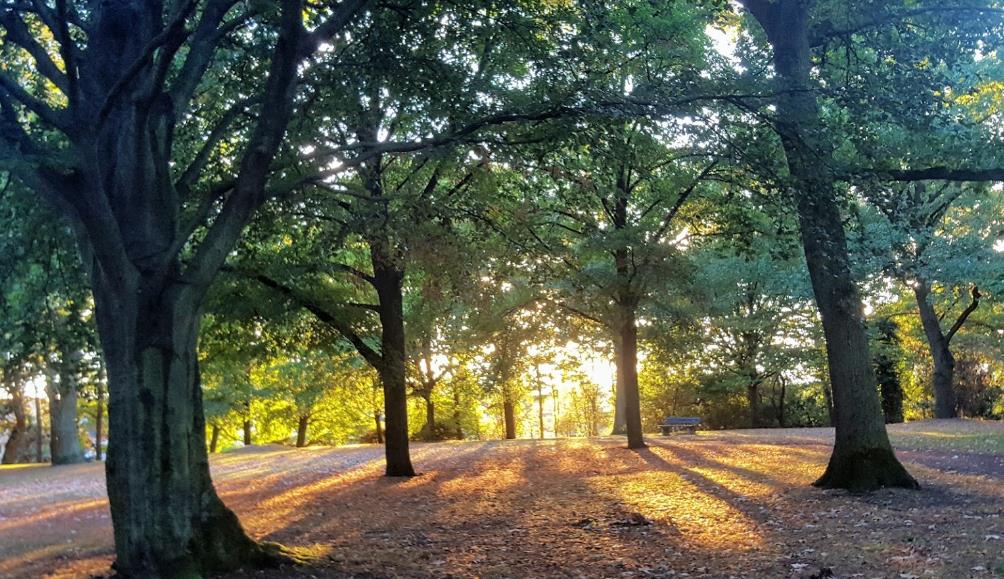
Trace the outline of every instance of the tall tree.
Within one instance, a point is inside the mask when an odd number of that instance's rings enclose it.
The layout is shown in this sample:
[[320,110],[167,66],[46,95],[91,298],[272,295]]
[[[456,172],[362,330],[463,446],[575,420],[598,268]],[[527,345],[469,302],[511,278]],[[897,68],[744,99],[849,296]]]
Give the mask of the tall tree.
[[[273,558],[250,538],[215,493],[208,470],[196,346],[202,301],[208,288],[255,210],[269,198],[268,181],[293,109],[299,65],[324,43],[331,42],[367,2],[352,0],[323,8],[323,16],[310,13],[302,0],[241,5],[231,0],[211,0],[174,3],[121,0],[99,2],[61,1],[55,3],[5,4],[0,8],[4,59],[18,64],[0,72],[0,163],[36,195],[51,202],[72,224],[91,280],[96,319],[109,378],[110,445],[106,471],[116,547],[116,571],[130,577],[192,576]],[[223,141],[231,152],[224,163],[233,177],[210,183],[210,162],[217,159]],[[303,14],[316,15],[317,27],[307,33]],[[258,112],[246,123],[237,122],[248,109]],[[240,81],[226,85],[225,79],[239,70]]]

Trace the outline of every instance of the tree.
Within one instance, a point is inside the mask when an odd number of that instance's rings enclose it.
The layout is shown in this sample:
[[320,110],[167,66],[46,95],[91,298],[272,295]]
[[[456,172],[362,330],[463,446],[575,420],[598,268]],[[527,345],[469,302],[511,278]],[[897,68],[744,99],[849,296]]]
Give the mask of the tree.
[[776,75],[774,103],[776,107],[775,125],[786,159],[790,186],[795,199],[805,257],[826,340],[829,373],[834,400],[835,445],[826,471],[816,482],[816,486],[867,489],[889,486],[916,488],[918,484],[896,459],[886,432],[877,388],[869,354],[861,298],[852,276],[846,238],[837,198],[836,179],[832,167],[833,145],[820,116],[820,109],[811,75],[812,46],[810,40],[811,2],[803,0],[745,0],[743,4],[761,26],[773,51],[772,60]]
[[[73,2],[5,4],[0,9],[4,57],[18,64],[0,73],[0,164],[36,195],[47,200],[72,223],[90,277],[98,329],[109,380],[110,442],[106,474],[116,545],[116,570],[125,576],[191,576],[271,559],[263,548],[246,536],[236,517],[218,498],[211,483],[203,438],[204,425],[196,349],[201,307],[206,291],[256,209],[269,198],[268,181],[294,106],[299,65],[323,43],[332,41],[365,4],[364,0],[348,0],[311,16],[318,24],[309,34],[304,27],[305,2],[294,0],[238,8],[232,0],[174,3],[120,0],[98,3]],[[209,183],[223,141],[231,153],[223,161],[233,178]],[[259,112],[246,124],[236,122],[250,107]],[[43,30],[51,42],[42,43],[32,30]],[[239,82],[227,84],[224,79],[238,70]],[[19,66],[30,58],[35,66]]]

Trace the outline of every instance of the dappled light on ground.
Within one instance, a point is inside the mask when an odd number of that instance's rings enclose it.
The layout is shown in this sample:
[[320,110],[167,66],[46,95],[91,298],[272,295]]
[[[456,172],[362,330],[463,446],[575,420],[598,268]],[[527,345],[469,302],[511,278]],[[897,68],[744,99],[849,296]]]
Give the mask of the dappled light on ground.
[[[1004,469],[995,470],[999,455],[929,450],[929,435],[920,449],[900,448],[900,453],[924,485],[922,492],[890,490],[862,496],[810,488],[828,458],[828,429],[700,433],[696,436],[650,437],[648,449],[627,450],[619,438],[414,444],[413,457],[420,476],[400,479],[383,478],[382,446],[300,449],[256,447],[212,457],[213,472],[222,499],[236,510],[252,537],[294,546],[317,562],[309,567],[232,574],[236,577],[345,577],[359,575],[418,577],[626,576],[755,577],[808,577],[828,566],[838,575],[943,577],[990,576],[1004,568]],[[0,577],[80,577],[107,571],[112,556],[111,532],[100,465],[0,471]],[[926,431],[951,434],[952,425],[910,429],[910,437]]]

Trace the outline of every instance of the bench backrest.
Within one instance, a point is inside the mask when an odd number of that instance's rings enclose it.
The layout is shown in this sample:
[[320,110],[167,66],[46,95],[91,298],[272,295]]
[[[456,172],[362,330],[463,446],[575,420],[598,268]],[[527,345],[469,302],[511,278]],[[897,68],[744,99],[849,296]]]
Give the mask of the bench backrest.
[[668,425],[695,425],[700,424],[701,420],[699,417],[671,417],[665,417],[663,424]]

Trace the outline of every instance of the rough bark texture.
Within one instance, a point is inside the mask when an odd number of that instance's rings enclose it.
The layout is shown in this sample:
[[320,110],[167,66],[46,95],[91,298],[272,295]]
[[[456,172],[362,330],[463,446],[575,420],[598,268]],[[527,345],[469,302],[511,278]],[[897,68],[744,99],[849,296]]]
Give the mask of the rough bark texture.
[[200,317],[183,288],[173,287],[164,292],[144,291],[137,286],[111,287],[99,282],[96,294],[97,315],[109,376],[109,427],[113,435],[109,442],[106,470],[117,557],[114,567],[121,574],[134,577],[193,576],[267,560],[265,551],[245,535],[235,515],[223,505],[212,486],[208,466],[196,343]]
[[895,457],[887,435],[870,358],[860,296],[851,274],[846,239],[837,202],[833,176],[829,171],[831,156],[810,77],[809,12],[811,3],[804,0],[746,0],[745,4],[764,29],[773,49],[773,60],[778,79],[777,126],[785,153],[795,195],[804,252],[817,305],[821,315],[826,343],[829,373],[834,401],[835,444],[826,472],[814,483],[818,486],[866,490],[889,486],[916,488],[918,484],[906,471]]

